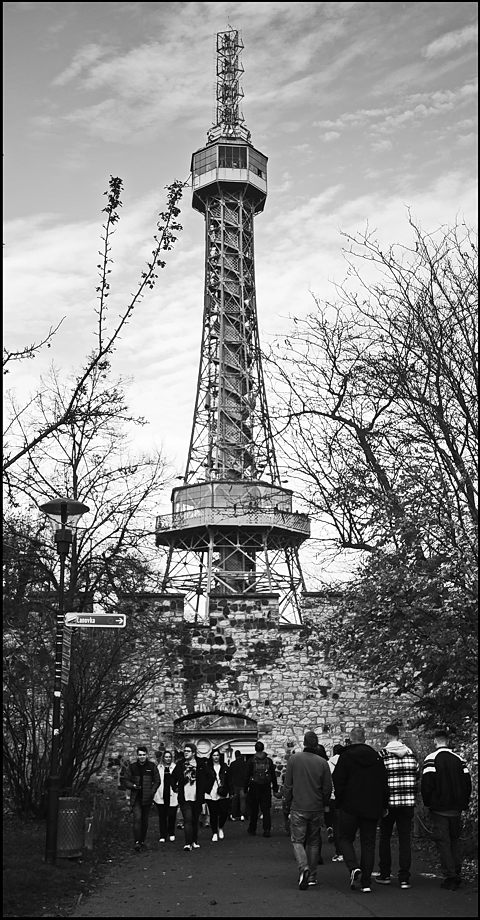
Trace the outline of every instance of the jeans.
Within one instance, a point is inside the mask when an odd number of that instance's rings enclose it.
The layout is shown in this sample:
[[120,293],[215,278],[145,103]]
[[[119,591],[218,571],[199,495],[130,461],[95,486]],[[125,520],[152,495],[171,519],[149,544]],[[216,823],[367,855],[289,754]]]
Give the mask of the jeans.
[[207,800],[207,804],[210,817],[210,823],[212,834],[217,834],[219,826],[222,830],[228,817],[229,805],[229,798],[224,798],[216,801]]
[[190,844],[198,842],[198,832],[199,818],[202,806],[198,801],[186,801],[180,805],[184,821],[184,826],[185,844],[192,845]]
[[134,841],[144,843],[147,835],[150,810],[152,804],[144,805],[138,795],[132,807],[133,815],[133,829]]
[[290,816],[291,839],[299,873],[308,868],[310,873],[309,880],[316,880],[319,851],[319,840],[322,811],[306,812],[297,812],[292,809]]
[[461,827],[461,816],[444,816],[431,811],[432,827],[433,834],[440,859],[441,869],[442,873],[445,878],[460,877],[462,865],[461,847],[460,843]]
[[341,855],[340,841],[339,837],[340,817],[340,812],[336,805],[335,799],[331,799],[329,803],[330,812],[329,821],[328,820],[328,815],[326,815],[326,825],[331,827],[333,831],[333,836],[335,851],[336,855]]
[[[376,834],[378,820],[354,815],[340,811],[340,822],[339,841],[345,864],[350,872],[357,868],[361,868],[361,883],[364,888],[370,886],[372,870],[374,866]],[[360,844],[361,848],[360,865],[357,860],[354,847],[355,834],[359,828],[360,834]]]
[[232,801],[232,807],[231,809],[232,817],[237,818],[241,816],[245,817],[246,813],[246,797],[244,792],[243,787],[234,786],[234,793]]
[[251,811],[250,816],[249,830],[256,832],[259,809],[261,809],[263,817],[263,831],[271,831],[271,792],[269,784],[262,785],[252,784],[248,794],[250,807]]
[[390,842],[393,829],[396,823],[399,843],[399,865],[398,878],[400,882],[408,882],[410,877],[411,857],[411,834],[414,811],[414,806],[399,806],[389,808],[388,816],[382,818],[380,824],[379,859],[380,876],[385,878],[390,876],[392,864]]
[[175,836],[175,824],[176,820],[177,806],[171,806],[164,804],[155,803],[157,809],[159,820],[159,830],[160,838],[166,839],[167,837]]

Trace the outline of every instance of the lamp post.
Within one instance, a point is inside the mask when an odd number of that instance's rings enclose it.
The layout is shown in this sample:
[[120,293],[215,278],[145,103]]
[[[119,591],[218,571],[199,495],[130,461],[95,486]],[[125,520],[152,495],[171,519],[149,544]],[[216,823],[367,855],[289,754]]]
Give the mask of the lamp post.
[[60,783],[59,770],[59,744],[62,662],[65,614],[64,603],[65,563],[73,537],[72,530],[68,525],[74,526],[81,515],[90,510],[88,506],[77,501],[65,498],[59,498],[45,503],[39,506],[40,510],[49,516],[56,523],[55,539],[57,551],[60,557],[59,601],[56,619],[54,689],[52,729],[51,762],[48,783],[45,861],[54,865],[56,861],[58,816]]

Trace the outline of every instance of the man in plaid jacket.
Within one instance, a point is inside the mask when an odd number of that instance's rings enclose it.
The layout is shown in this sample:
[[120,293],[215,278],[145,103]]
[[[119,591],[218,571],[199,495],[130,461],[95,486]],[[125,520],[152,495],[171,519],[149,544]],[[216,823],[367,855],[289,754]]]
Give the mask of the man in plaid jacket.
[[387,725],[385,732],[388,744],[380,751],[387,773],[389,795],[387,816],[383,817],[380,824],[379,863],[380,874],[376,879],[377,883],[387,885],[391,883],[391,866],[392,862],[390,842],[393,829],[396,823],[399,842],[399,865],[398,878],[401,889],[410,889],[411,845],[411,835],[416,795],[420,772],[419,765],[413,753],[399,738],[399,729],[395,724]]

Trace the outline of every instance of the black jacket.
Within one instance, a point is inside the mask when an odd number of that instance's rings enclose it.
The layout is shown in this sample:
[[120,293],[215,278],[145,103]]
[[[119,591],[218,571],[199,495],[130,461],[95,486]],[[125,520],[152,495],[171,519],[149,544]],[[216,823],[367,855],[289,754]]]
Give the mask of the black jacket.
[[[150,761],[146,760],[143,769],[140,765],[138,761],[129,764],[124,773],[124,784],[127,789],[130,789],[130,804],[133,806],[137,798],[141,796],[143,805],[151,804],[156,791],[160,785],[160,777],[157,765]],[[143,771],[143,778],[141,775]]]
[[269,787],[273,787],[273,792],[276,794],[278,790],[278,783],[274,765],[272,760],[267,755],[264,751],[256,754],[247,763],[244,790],[246,793],[250,790],[262,788],[253,781],[254,763],[256,758],[260,760],[267,760],[269,768],[269,776],[270,780]]
[[[205,793],[210,791],[214,778],[211,774],[206,759],[197,757],[191,762],[196,763],[196,801],[203,804],[204,802]],[[185,803],[185,797],[184,790],[186,781],[185,776],[185,760],[181,760],[176,764],[171,777],[171,786],[173,791],[177,793],[180,806]]]
[[235,787],[239,787],[244,788],[246,775],[247,764],[243,758],[238,758],[233,761],[228,768],[228,782],[232,790]]
[[337,807],[349,814],[372,819],[379,818],[388,806],[388,799],[389,795],[387,773],[382,758],[371,746],[362,743],[349,745],[340,755],[332,777],[335,791],[335,799]]
[[437,749],[426,757],[423,765],[421,785],[421,791],[424,804],[433,811],[461,811],[468,808],[472,788],[471,779],[466,763],[459,755],[444,746]]

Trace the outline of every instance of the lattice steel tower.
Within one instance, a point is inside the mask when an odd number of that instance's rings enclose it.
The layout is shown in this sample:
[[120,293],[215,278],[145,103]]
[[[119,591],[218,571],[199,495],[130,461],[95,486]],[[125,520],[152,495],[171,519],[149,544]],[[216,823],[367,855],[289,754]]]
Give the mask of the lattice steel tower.
[[292,492],[281,485],[269,417],[261,361],[256,304],[254,265],[254,216],[263,211],[267,193],[267,158],[253,147],[240,107],[242,66],[239,58],[244,44],[236,30],[217,33],[216,125],[207,134],[207,144],[192,156],[193,207],[205,216],[205,276],[203,330],[196,402],[184,484],[172,492],[172,515],[157,518],[156,542],[168,548],[163,588],[186,593],[186,615],[195,620],[207,617],[210,594],[280,593],[280,616],[292,622],[300,621],[299,592],[304,586],[297,548],[310,535],[308,516],[292,511]]

